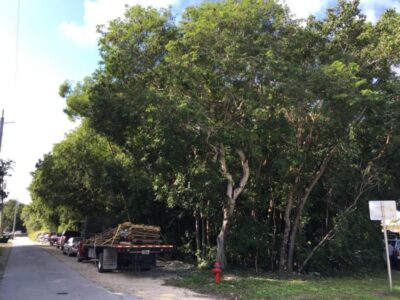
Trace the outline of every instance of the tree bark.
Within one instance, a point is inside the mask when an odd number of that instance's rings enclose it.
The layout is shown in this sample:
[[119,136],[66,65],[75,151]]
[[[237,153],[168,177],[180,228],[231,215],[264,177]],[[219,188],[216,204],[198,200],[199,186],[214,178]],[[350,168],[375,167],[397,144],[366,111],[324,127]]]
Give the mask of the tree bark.
[[242,176],[238,186],[235,188],[235,183],[232,176],[228,171],[225,157],[225,149],[222,143],[219,150],[219,159],[221,172],[224,177],[227,181],[227,190],[226,192],[227,200],[223,207],[223,219],[221,228],[217,238],[217,254],[216,261],[220,263],[222,268],[226,268],[227,264],[225,252],[225,243],[228,230],[228,227],[235,209],[236,200],[241,193],[244,189],[248,181],[250,173],[249,165],[245,155],[241,149],[237,151],[241,162],[242,168]]
[[304,164],[305,160],[302,165],[299,169],[298,173],[296,177],[294,185],[288,197],[288,200],[287,205],[285,209],[284,220],[285,224],[284,233],[283,237],[280,251],[279,272],[283,272],[287,270],[288,251],[287,250],[288,245],[289,241],[289,237],[292,225],[291,226],[291,221],[290,217],[293,205],[293,200],[299,185],[302,171]]
[[287,246],[288,244],[290,231],[291,227],[290,216],[293,204],[293,195],[294,191],[291,191],[288,197],[287,205],[286,205],[284,217],[284,224],[285,222],[284,232],[283,236],[280,250],[279,271],[282,272],[286,270],[287,250]]
[[201,256],[201,247],[200,230],[200,223],[199,225],[200,220],[199,213],[196,211],[194,215],[195,219],[195,226],[196,244],[196,253],[197,261],[199,261],[199,259]]
[[326,242],[330,240],[334,237],[337,230],[346,216],[350,214],[356,210],[358,201],[374,184],[376,177],[374,174],[371,174],[372,169],[375,162],[382,158],[387,148],[387,146],[390,142],[390,134],[386,136],[386,141],[384,145],[377,155],[370,161],[366,167],[362,172],[362,181],[358,189],[358,192],[352,203],[343,211],[339,217],[337,222],[334,226],[320,241],[311,251],[299,268],[299,273],[303,272],[304,269],[307,264],[315,254]]
[[[292,229],[291,219],[290,217],[294,202],[294,199],[298,191],[302,173],[308,156],[313,135],[313,127],[312,125],[305,139],[305,146],[304,157],[302,162],[298,170],[292,189],[289,194],[287,204],[285,209],[284,220],[285,225],[284,230],[280,251],[279,272],[287,271],[288,267],[288,252],[289,236]],[[301,135],[296,135],[297,144],[300,145]]]
[[273,233],[272,238],[272,242],[269,246],[268,255],[270,258],[270,266],[271,272],[273,272],[275,268],[274,269],[275,261],[275,255],[274,251],[276,244],[276,237],[277,229],[275,215],[275,211],[276,213],[274,201],[272,198],[269,203],[268,214],[268,218],[272,223]]
[[206,218],[205,223],[206,221],[206,244],[209,248],[210,244],[210,233],[209,218]]
[[363,194],[367,191],[370,186],[371,182],[369,177],[368,182],[363,182],[360,187],[357,195],[354,199],[354,201],[343,211],[339,217],[337,222],[334,226],[320,241],[312,250],[305,260],[304,261],[299,269],[300,274],[302,272],[309,261],[312,258],[319,248],[321,248],[325,243],[333,238],[342,221],[344,220],[346,216],[350,214],[356,210],[356,206],[359,200]]
[[201,243],[202,245],[201,250],[202,248],[201,256],[203,260],[206,256],[206,237],[205,222],[205,218],[203,214],[200,215],[201,219]]
[[258,246],[255,252],[255,256],[254,261],[256,274],[257,273],[259,272],[258,255],[258,252],[259,254]]
[[293,272],[293,260],[294,248],[297,234],[301,217],[303,213],[304,207],[311,193],[325,172],[330,161],[337,151],[337,146],[333,146],[330,150],[326,155],[323,161],[318,170],[314,175],[309,186],[306,188],[304,196],[301,199],[297,211],[295,220],[292,229],[290,236],[289,246],[288,261],[287,267],[289,272]]

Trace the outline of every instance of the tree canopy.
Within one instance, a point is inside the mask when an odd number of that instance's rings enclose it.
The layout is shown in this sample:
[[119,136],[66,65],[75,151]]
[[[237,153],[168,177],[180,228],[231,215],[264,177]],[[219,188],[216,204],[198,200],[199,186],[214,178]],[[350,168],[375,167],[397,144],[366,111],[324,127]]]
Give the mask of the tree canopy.
[[45,219],[55,225],[67,225],[73,214],[75,222],[97,213],[109,215],[109,222],[129,218],[154,222],[162,226],[183,254],[196,255],[199,263],[217,260],[226,266],[227,262],[289,272],[321,267],[328,270],[351,268],[362,265],[364,261],[379,261],[379,231],[367,218],[367,200],[395,197],[400,187],[396,180],[399,139],[399,78],[392,68],[400,65],[400,15],[394,10],[387,10],[376,24],[369,23],[359,9],[359,1],[338,1],[337,6],[328,10],[324,19],[309,18],[303,22],[292,18],[288,9],[275,1],[227,0],[188,7],[179,21],[175,21],[170,11],[136,6],[127,9],[125,16],[100,29],[99,50],[102,58],[98,68],[91,76],[76,84],[66,81],[59,89],[67,104],[65,111],[71,119],[82,119],[83,125],[54,148],[37,166],[31,188],[34,210],[45,209]]

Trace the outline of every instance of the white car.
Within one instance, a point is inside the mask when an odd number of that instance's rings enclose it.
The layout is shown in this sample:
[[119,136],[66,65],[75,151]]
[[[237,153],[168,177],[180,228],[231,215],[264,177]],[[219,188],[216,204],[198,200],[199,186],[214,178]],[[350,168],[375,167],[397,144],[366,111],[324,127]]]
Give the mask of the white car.
[[79,242],[81,241],[81,237],[70,237],[64,245],[62,252],[68,256],[76,255],[77,254]]

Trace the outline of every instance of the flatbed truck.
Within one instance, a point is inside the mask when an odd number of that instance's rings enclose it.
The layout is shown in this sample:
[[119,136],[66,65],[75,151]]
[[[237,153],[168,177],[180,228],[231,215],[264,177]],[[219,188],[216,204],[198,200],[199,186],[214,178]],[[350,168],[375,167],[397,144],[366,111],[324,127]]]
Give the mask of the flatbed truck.
[[105,272],[109,272],[113,270],[122,269],[148,270],[156,266],[156,255],[170,252],[174,249],[172,245],[133,245],[123,244],[107,245],[85,244],[85,241],[81,241],[78,247],[77,257],[77,261],[80,262],[84,260],[90,260],[95,262],[98,272],[102,273]]

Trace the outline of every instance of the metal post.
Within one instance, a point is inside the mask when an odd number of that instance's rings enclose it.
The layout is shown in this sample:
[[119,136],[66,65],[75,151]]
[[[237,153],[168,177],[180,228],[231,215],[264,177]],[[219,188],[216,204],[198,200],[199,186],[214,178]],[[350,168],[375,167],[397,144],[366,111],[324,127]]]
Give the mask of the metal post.
[[387,268],[388,271],[389,285],[390,292],[392,292],[393,288],[392,287],[392,283],[391,268],[390,257],[389,259],[388,243],[387,232],[386,225],[383,225],[384,234],[386,254]]
[[386,220],[385,216],[385,212],[382,201],[381,203],[382,221],[382,225],[384,233],[385,248],[386,256],[387,268],[388,272],[389,284],[389,289],[391,293],[393,289],[392,287],[392,283],[391,264],[389,254],[388,244],[387,231]]

